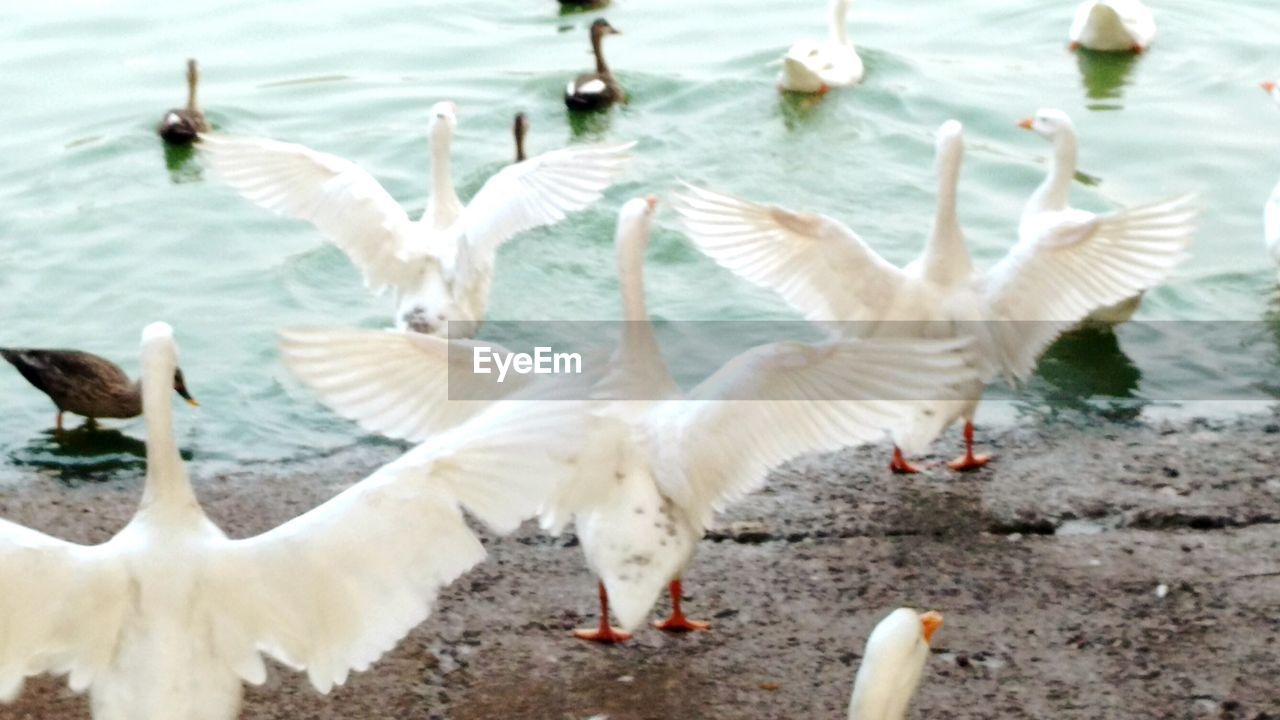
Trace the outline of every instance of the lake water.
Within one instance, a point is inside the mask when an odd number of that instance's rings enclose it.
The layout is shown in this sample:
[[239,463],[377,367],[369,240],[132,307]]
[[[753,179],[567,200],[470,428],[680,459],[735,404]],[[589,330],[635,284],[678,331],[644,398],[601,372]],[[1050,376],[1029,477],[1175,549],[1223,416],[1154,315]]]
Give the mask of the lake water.
[[[1011,244],[1020,206],[1044,174],[1047,143],[1014,124],[1043,105],[1071,112],[1080,130],[1082,180],[1072,196],[1076,205],[1102,210],[1193,190],[1205,209],[1192,260],[1147,298],[1139,318],[1152,321],[1237,320],[1238,336],[1208,350],[1202,332],[1218,323],[1157,322],[1075,338],[1055,348],[1041,375],[1011,403],[988,403],[991,422],[1027,413],[1053,419],[1130,418],[1151,401],[1219,395],[1218,387],[1257,387],[1255,399],[1277,396],[1275,275],[1262,248],[1261,208],[1280,172],[1280,114],[1256,83],[1280,71],[1274,32],[1280,13],[1273,0],[1155,1],[1161,37],[1143,58],[1109,58],[1069,53],[1064,42],[1074,2],[927,1],[855,3],[849,28],[867,63],[866,83],[815,103],[778,95],[776,60],[793,40],[825,34],[826,2],[619,0],[604,15],[625,34],[608,40],[607,53],[632,98],[631,104],[593,122],[571,124],[559,99],[566,80],[590,66],[585,28],[597,14],[561,16],[552,0],[153,3],[140,0],[5,2],[0,15],[0,345],[80,348],[106,355],[135,373],[139,329],[163,318],[176,326],[189,385],[203,408],[177,412],[182,445],[205,472],[248,461],[285,463],[369,440],[314,402],[277,361],[276,331],[291,326],[386,324],[392,300],[367,295],[354,268],[307,224],[275,217],[242,200],[202,169],[200,159],[167,154],[152,129],[165,109],[182,103],[184,59],[195,56],[203,65],[202,103],[220,131],[300,142],[353,160],[372,172],[415,215],[426,201],[428,107],[443,98],[460,105],[455,174],[464,198],[511,158],[509,121],[517,109],[530,114],[532,153],[583,140],[640,140],[633,169],[600,205],[553,228],[526,234],[502,250],[490,317],[506,319],[609,319],[619,314],[611,242],[614,211],[629,196],[672,191],[678,179],[845,219],[895,263],[913,258],[926,235],[933,202],[932,131],[949,117],[965,122],[969,150],[962,181],[961,215],[975,258],[988,265]],[[106,422],[121,431],[53,442],[53,406],[8,367],[0,367],[0,480],[12,481],[36,466],[67,480],[139,471],[140,422]],[[667,319],[783,319],[795,316],[773,296],[716,268],[682,239],[668,210],[649,252],[649,298],[654,315]]]

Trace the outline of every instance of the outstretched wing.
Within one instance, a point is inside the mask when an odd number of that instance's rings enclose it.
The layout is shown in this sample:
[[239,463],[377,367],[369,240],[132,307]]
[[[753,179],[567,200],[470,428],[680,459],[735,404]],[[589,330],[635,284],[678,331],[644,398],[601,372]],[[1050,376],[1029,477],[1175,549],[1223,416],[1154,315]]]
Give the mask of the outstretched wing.
[[902,271],[882,258],[848,227],[824,215],[795,213],[776,206],[748,202],[686,184],[688,192],[678,197],[675,206],[695,247],[722,266],[756,284],[773,290],[810,320],[821,322],[846,322],[878,319],[889,307],[905,278]]
[[16,698],[26,677],[45,673],[68,674],[70,687],[78,693],[88,688],[113,659],[128,600],[128,579],[123,565],[102,546],[82,546],[66,542],[0,519],[0,702],[9,702]]
[[525,161],[508,166],[491,177],[468,203],[461,217],[462,228],[471,260],[483,264],[491,263],[498,247],[517,234],[533,228],[557,222],[597,201],[628,165],[633,142],[621,144],[571,147],[545,153]]
[[495,343],[467,340],[451,340],[405,331],[349,329],[298,330],[283,331],[281,346],[286,366],[330,408],[342,416],[355,421],[367,430],[393,438],[421,442],[436,432],[454,427],[484,410],[492,401],[515,393],[526,385],[528,376],[511,374],[498,384],[495,375],[474,374],[474,353],[481,349],[495,356],[508,356],[508,351]]
[[1029,376],[1041,352],[1063,331],[1086,317],[1092,311],[1127,299],[1162,282],[1185,256],[1195,230],[1196,211],[1192,196],[1183,196],[1104,215],[1075,210],[1041,213],[1006,256],[986,273],[984,290],[994,322],[991,329],[999,345],[1003,370],[1021,380]]
[[367,285],[376,290],[389,285],[400,289],[416,287],[422,269],[414,261],[402,259],[411,223],[405,211],[370,174],[349,161],[296,144],[265,139],[202,135],[199,146],[219,176],[246,198],[273,212],[311,222],[326,239],[341,249],[362,272]]
[[248,682],[259,683],[266,677],[259,650],[298,670],[305,669],[314,687],[322,693],[344,682],[350,670],[364,670],[430,614],[437,592],[483,559],[486,552],[458,509],[465,508],[498,534],[510,532],[539,508],[574,471],[578,444],[589,423],[581,404],[567,403],[504,403],[415,449],[319,507],[271,531],[249,539],[229,541],[214,554],[207,583],[214,621],[212,638],[218,656]]
[[774,343],[743,352],[691,391],[688,401],[668,401],[647,420],[650,451],[663,492],[707,524],[715,512],[762,485],[770,468],[801,453],[828,450],[875,440],[906,419],[906,400],[939,400],[953,395],[952,387],[977,377],[966,358],[967,340],[871,339],[816,344]]

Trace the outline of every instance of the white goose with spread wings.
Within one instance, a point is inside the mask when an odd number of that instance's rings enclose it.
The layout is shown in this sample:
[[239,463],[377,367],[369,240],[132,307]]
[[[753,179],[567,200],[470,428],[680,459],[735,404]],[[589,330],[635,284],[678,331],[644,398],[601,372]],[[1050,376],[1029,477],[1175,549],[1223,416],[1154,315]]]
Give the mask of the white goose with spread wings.
[[468,337],[474,335],[485,315],[499,246],[520,232],[555,222],[596,202],[626,167],[633,143],[572,147],[550,152],[503,168],[488,180],[465,207],[454,190],[450,166],[450,148],[456,124],[456,108],[451,101],[434,105],[430,129],[432,161],[432,191],[421,219],[415,221],[371,175],[347,160],[298,145],[265,139],[203,135],[200,147],[221,177],[246,198],[270,210],[309,221],[362,271],[366,284],[374,289],[393,287],[397,294],[396,327],[424,333]]
[[973,417],[985,383],[1000,373],[1020,381],[1030,375],[1041,352],[1061,333],[1095,309],[1121,301],[1162,281],[1182,258],[1193,234],[1195,212],[1188,196],[1104,215],[1073,211],[1061,213],[1056,223],[1043,218],[1029,227],[1005,257],[984,273],[973,268],[956,213],[956,195],[963,148],[962,125],[952,120],[941,127],[936,145],[939,191],[935,220],[923,255],[901,270],[880,257],[862,238],[837,220],[744,201],[691,186],[677,206],[695,246],[722,266],[759,285],[773,289],[810,320],[834,324],[834,332],[859,335],[971,336],[972,363],[981,378],[962,389],[964,400],[915,403],[915,419],[909,430],[897,433],[892,468],[900,472],[915,472],[900,450],[905,443],[917,445],[962,416],[965,420],[966,454],[950,465],[961,471],[982,466],[988,459],[973,454]]
[[541,408],[515,402],[491,408],[478,418],[437,436],[317,508],[259,536],[231,540],[203,513],[174,442],[170,402],[177,353],[169,326],[157,322],[144,331],[142,355],[147,454],[146,487],[136,516],[106,544],[82,547],[0,519],[0,703],[14,700],[27,676],[65,673],[73,691],[88,691],[94,720],[230,720],[238,714],[243,682],[261,684],[266,678],[263,653],[306,674],[322,694],[369,666],[429,614],[438,591],[486,557],[484,549],[463,518],[462,506],[498,533],[510,532],[554,493],[576,465],[572,442],[587,429],[584,412],[568,403]]
[[[939,397],[948,385],[971,379],[959,342],[918,340],[833,341],[812,345],[783,342],[756,347],[737,356],[685,394],[672,379],[658,349],[645,304],[642,267],[656,200],[630,200],[620,212],[616,239],[624,320],[622,338],[605,378],[594,386],[594,395],[606,403],[586,436],[579,476],[544,509],[543,523],[554,530],[574,521],[589,565],[599,578],[602,612],[599,627],[576,632],[582,638],[610,643],[626,639],[667,587],[673,600],[673,615],[658,627],[673,631],[705,629],[705,624],[688,620],[680,609],[680,576],[716,512],[762,485],[770,468],[793,456],[875,439],[905,418],[901,398]],[[440,408],[449,356],[442,340],[427,337],[411,343],[393,333],[360,331],[290,333],[284,347],[287,364],[332,407],[368,426],[414,437],[449,421]],[[623,627],[609,626],[610,605]],[[409,379],[411,363],[419,366],[419,381]],[[359,349],[361,332],[370,338],[368,349]]]

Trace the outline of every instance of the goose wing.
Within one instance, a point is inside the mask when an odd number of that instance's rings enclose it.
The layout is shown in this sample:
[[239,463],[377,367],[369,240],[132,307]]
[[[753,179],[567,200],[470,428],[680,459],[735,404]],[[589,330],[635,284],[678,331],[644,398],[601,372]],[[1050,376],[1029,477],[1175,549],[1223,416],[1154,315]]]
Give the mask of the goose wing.
[[787,459],[806,452],[830,450],[874,440],[906,419],[905,400],[933,400],[951,396],[950,387],[977,377],[965,358],[966,340],[874,339],[806,344],[787,342],[759,346],[735,357],[691,391],[688,400],[664,403],[646,422],[650,451],[663,493],[707,524],[715,512],[762,485],[770,469]]
[[1062,332],[1098,308],[1121,302],[1160,283],[1184,257],[1193,236],[1197,212],[1191,196],[1183,196],[1103,215],[1071,209],[1039,214],[1009,253],[985,274],[983,285],[1004,370],[1017,379],[1029,377],[1041,352]]
[[370,431],[392,438],[420,442],[436,432],[456,426],[484,410],[492,401],[513,395],[527,386],[529,376],[511,373],[499,384],[495,374],[481,375],[473,372],[478,352],[498,359],[511,353],[496,343],[468,340],[452,340],[405,331],[350,329],[299,329],[282,332],[281,348],[286,366],[332,410]]
[[460,220],[470,260],[484,265],[491,264],[498,247],[518,233],[562,220],[570,213],[583,209],[597,201],[628,165],[633,142],[623,144],[578,146],[552,151],[506,167],[490,178],[469,202]]
[[836,220],[822,215],[797,213],[775,206],[749,202],[686,184],[687,192],[674,203],[695,246],[722,266],[756,284],[773,290],[809,319],[820,322],[877,320],[890,306],[906,275],[875,252],[855,232]]
[[589,424],[579,404],[502,403],[454,430],[441,434],[308,513],[257,537],[226,542],[212,561],[208,586],[215,617],[211,636],[215,652],[246,681],[260,684],[266,676],[259,650],[296,669],[305,669],[313,686],[322,693],[344,682],[350,670],[365,670],[429,615],[439,591],[486,557],[484,547],[466,523],[460,509],[465,508],[496,533],[509,533],[534,512],[576,468],[576,446]]
[[107,546],[83,546],[66,542],[0,519],[0,703],[15,699],[26,677],[45,673],[68,674],[70,687],[78,693],[88,688],[113,660],[129,600],[127,570]]
[[372,176],[348,160],[295,144],[266,139],[203,135],[199,146],[220,177],[247,199],[278,214],[310,221],[328,241],[340,248],[361,271],[367,285],[376,290],[388,286],[404,289],[416,287],[422,270],[407,251],[412,223],[404,210]]

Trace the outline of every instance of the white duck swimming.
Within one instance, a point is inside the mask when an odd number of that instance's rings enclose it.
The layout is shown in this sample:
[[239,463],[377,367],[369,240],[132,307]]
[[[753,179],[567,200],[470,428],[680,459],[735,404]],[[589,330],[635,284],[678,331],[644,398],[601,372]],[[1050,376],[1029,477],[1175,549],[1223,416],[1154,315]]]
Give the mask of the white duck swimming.
[[[1268,250],[1274,264],[1280,271],[1280,182],[1273,189],[1264,211],[1265,237]],[[1265,81],[1260,85],[1280,106],[1280,86],[1274,81]]]
[[890,467],[897,472],[916,472],[902,455],[963,416],[966,453],[949,465],[958,471],[979,468],[989,459],[973,452],[973,418],[985,383],[1000,372],[1019,381],[1029,377],[1041,352],[1062,332],[1099,307],[1114,304],[1162,281],[1181,259],[1193,233],[1194,211],[1187,196],[1102,216],[1066,210],[1056,223],[1042,217],[995,266],[982,273],[973,269],[956,212],[956,193],[964,146],[961,124],[952,120],[941,127],[937,138],[938,202],[932,230],[923,254],[901,270],[883,259],[860,236],[835,219],[741,200],[692,187],[676,206],[695,245],[722,266],[759,285],[773,289],[810,320],[834,324],[838,334],[972,337],[971,360],[981,379],[961,389],[963,400],[913,403],[917,412],[909,430],[895,433],[896,446]]
[[905,720],[908,707],[921,679],[924,666],[929,656],[932,636],[943,623],[942,615],[935,611],[920,614],[910,608],[898,608],[877,624],[867,641],[863,659],[856,676],[847,720]]
[[[585,442],[579,476],[544,510],[544,525],[556,531],[573,519],[589,565],[600,580],[601,617],[599,627],[575,632],[579,638],[604,642],[624,641],[667,587],[674,603],[671,617],[656,627],[669,631],[705,630],[706,624],[689,620],[682,613],[680,576],[716,512],[761,485],[771,467],[800,453],[837,448],[883,436],[883,429],[906,419],[900,398],[940,397],[947,386],[971,378],[958,342],[916,340],[836,341],[813,345],[785,342],[759,346],[735,357],[686,394],[674,383],[658,350],[646,308],[642,268],[656,201],[651,198],[628,201],[620,212],[616,239],[625,324],[621,343],[594,395],[607,401]],[[360,331],[292,334],[284,349],[289,366],[339,412],[374,427],[409,428],[413,423],[383,422],[378,416],[423,418],[422,430],[441,419],[438,408],[449,359],[435,337],[408,342],[385,340],[390,333],[364,333],[372,337],[369,351],[354,350]],[[416,354],[421,380],[411,381],[407,368]],[[609,625],[610,605],[623,627]],[[342,362],[343,347],[353,348],[346,363]]]
[[1086,0],[1078,6],[1069,33],[1071,49],[1084,48],[1100,51],[1121,51],[1144,52],[1155,38],[1156,28],[1153,12],[1140,0]]
[[222,178],[245,197],[274,212],[311,221],[326,239],[338,246],[363,273],[366,284],[375,290],[390,286],[397,292],[396,325],[419,332],[467,337],[475,333],[485,316],[498,246],[520,232],[555,222],[594,203],[625,168],[633,143],[572,147],[546,153],[502,169],[490,178],[465,207],[454,190],[450,167],[450,148],[456,124],[456,107],[451,101],[433,105],[430,125],[432,189],[424,214],[415,222],[373,177],[349,161],[297,145],[265,139],[203,135],[201,146]]
[[79,546],[3,520],[0,528],[0,701],[13,701],[27,676],[65,673],[74,692],[88,691],[94,720],[230,720],[238,714],[243,682],[259,684],[267,678],[262,653],[308,675],[315,689],[323,693],[344,682],[350,670],[365,670],[430,613],[437,592],[483,559],[486,553],[459,510],[463,505],[497,532],[508,532],[533,513],[575,464],[565,433],[586,432],[582,411],[569,402],[541,408],[511,402],[430,440],[319,507],[262,535],[231,540],[203,514],[174,441],[170,402],[177,357],[170,327],[157,322],[143,332],[142,357],[147,454],[146,486],[135,518],[106,544]]
[[807,40],[799,42],[792,46],[783,59],[783,68],[779,82],[781,88],[788,91],[808,93],[824,93],[831,89],[857,84],[862,80],[864,72],[863,63],[847,34],[846,21],[850,0],[831,0],[830,11],[830,37],[826,40]]

